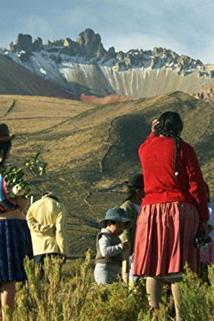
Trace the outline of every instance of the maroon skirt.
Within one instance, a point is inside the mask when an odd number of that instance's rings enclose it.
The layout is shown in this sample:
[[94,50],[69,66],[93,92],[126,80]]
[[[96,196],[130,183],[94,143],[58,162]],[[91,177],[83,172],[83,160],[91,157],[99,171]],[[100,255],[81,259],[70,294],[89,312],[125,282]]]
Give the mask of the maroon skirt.
[[194,239],[198,229],[199,221],[199,217],[197,209],[193,205],[185,203],[173,202],[172,203],[150,204],[142,207],[137,223],[134,253],[133,274],[140,276],[168,276],[175,273],[181,273],[186,262],[194,272],[198,273],[199,263],[199,251],[194,245]]

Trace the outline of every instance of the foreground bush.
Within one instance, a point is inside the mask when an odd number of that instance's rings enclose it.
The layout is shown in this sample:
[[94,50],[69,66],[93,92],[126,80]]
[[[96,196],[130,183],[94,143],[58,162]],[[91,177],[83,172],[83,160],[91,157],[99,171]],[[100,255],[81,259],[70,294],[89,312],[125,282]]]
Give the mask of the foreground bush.
[[[122,282],[120,283],[104,286],[99,286],[94,283],[92,261],[90,252],[88,252],[84,261],[78,261],[67,266],[66,270],[61,273],[61,262],[55,259],[46,261],[43,273],[30,261],[26,261],[26,270],[28,277],[28,283],[22,286],[19,285],[16,297],[16,306],[12,318],[8,319],[15,321],[149,321],[149,310],[146,297],[144,280],[141,280],[133,290],[129,290]],[[214,320],[214,267],[209,267],[209,274],[210,284],[204,283],[192,273],[189,270],[180,284],[181,292],[181,302],[184,320],[187,321],[209,321]],[[158,315],[160,321],[173,320],[169,317],[170,303],[171,301],[165,289],[165,294]]]
[[183,280],[180,285],[181,293],[181,303],[183,314],[185,321],[209,321],[214,320],[214,265],[209,267],[208,274],[209,284],[206,282],[204,282],[200,279],[193,273],[187,268],[186,270],[186,274],[183,278]]

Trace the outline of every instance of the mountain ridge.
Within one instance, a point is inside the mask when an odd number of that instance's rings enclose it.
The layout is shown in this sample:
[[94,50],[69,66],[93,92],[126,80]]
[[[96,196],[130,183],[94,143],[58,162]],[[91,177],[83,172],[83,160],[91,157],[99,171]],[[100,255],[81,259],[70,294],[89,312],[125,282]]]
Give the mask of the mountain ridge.
[[187,73],[196,68],[200,70],[200,76],[206,73],[207,76],[214,77],[214,64],[204,64],[201,60],[192,58],[186,55],[178,54],[172,50],[161,47],[154,47],[153,50],[131,49],[124,53],[122,50],[116,51],[114,47],[110,47],[107,51],[104,47],[101,40],[101,36],[93,31],[92,29],[88,28],[79,34],[76,41],[68,37],[62,39],[51,41],[49,39],[48,44],[43,44],[43,40],[39,37],[33,41],[32,36],[28,34],[18,34],[15,45],[12,41],[10,44],[10,50],[17,53],[18,57],[22,60],[27,60],[29,55],[34,52],[39,52],[46,49],[48,52],[57,53],[57,57],[53,55],[51,59],[61,61],[60,54],[65,54],[72,57],[81,58],[87,58],[89,63],[94,63],[96,62],[108,66],[113,66],[121,71],[136,67],[149,67],[153,68],[165,65],[167,67],[171,67],[181,73]]
[[131,97],[135,98],[148,97],[169,93],[177,90],[186,92],[194,95],[201,91],[201,87],[214,85],[214,65],[210,64],[208,65],[204,64],[198,59],[194,59],[188,56],[180,55],[169,49],[155,47],[153,50],[130,50],[126,52],[117,51],[111,46],[107,51],[103,46],[101,38],[99,34],[88,28],[84,31],[80,33],[76,40],[69,38],[51,41],[44,45],[41,37],[33,40],[31,35],[25,34],[19,34],[15,43],[11,42],[9,50],[1,50],[1,53],[42,78],[54,82],[64,90],[78,97],[82,94],[93,95],[100,97],[111,95],[118,95]]

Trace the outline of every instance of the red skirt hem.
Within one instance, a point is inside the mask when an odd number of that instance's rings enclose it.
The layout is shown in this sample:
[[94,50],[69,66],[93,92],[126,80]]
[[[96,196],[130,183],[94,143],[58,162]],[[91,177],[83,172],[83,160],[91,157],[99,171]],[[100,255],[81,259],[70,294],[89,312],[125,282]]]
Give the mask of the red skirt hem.
[[198,229],[199,221],[199,216],[196,208],[191,204],[175,202],[169,203],[149,204],[142,207],[137,223],[134,252],[133,273],[134,275],[155,276],[166,276],[172,273],[182,273],[186,262],[194,272],[198,273],[199,263],[199,251],[194,245],[194,239]]

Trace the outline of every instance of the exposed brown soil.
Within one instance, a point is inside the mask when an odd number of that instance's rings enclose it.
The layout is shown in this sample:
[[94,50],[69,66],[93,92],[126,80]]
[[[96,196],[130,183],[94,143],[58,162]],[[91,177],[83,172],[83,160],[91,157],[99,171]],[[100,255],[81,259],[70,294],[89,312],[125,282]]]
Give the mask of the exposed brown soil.
[[134,100],[135,99],[130,97],[118,95],[111,95],[103,97],[91,96],[83,94],[80,95],[80,100],[87,103],[97,104],[102,105],[114,103],[119,102],[124,102],[132,100]]

